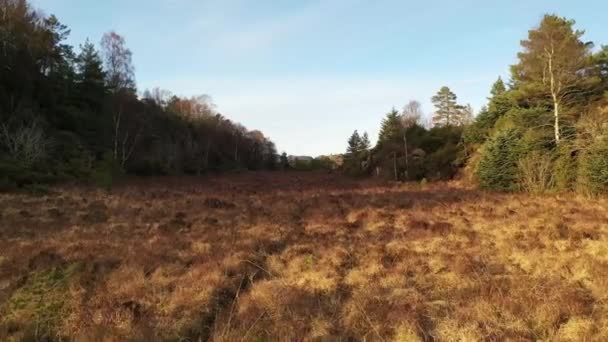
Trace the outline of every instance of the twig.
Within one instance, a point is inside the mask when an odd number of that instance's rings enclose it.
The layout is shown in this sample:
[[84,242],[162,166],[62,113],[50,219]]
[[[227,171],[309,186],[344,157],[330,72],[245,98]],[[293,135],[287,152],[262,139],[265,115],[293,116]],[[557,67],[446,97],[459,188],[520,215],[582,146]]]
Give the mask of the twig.
[[240,293],[245,277],[243,276],[240,283],[239,288],[238,288],[233,301],[232,304],[228,321],[226,329],[224,331],[224,336],[230,330],[232,317],[233,315],[235,305]]
[[245,341],[245,340],[249,333],[254,327],[257,323],[266,313],[266,311],[264,311],[256,320],[250,327],[246,332],[241,339],[241,341]]
[[385,341],[379,333],[375,327],[371,320],[365,312],[360,306],[359,304],[355,302],[355,304],[360,312],[362,313],[370,326],[374,331],[380,340],[380,341],[384,342]]

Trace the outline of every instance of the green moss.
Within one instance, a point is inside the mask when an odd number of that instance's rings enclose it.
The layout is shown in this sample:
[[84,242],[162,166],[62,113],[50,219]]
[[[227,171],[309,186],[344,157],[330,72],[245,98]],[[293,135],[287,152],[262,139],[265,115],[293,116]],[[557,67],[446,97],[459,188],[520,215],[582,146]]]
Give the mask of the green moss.
[[26,330],[30,327],[35,326],[37,331],[41,334],[48,334],[55,330],[61,321],[68,313],[69,308],[66,304],[66,294],[68,291],[71,278],[74,274],[78,267],[78,264],[73,264],[66,267],[56,267],[30,274],[25,284],[14,292],[10,298],[0,310],[1,316],[0,321],[0,325],[7,325],[20,327]]

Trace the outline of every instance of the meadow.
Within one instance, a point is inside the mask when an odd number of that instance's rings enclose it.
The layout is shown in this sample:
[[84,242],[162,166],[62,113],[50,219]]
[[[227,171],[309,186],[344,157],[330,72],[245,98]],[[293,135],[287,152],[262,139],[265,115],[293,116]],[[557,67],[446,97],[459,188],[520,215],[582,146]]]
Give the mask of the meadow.
[[353,179],[325,173],[266,173],[262,172],[196,178],[134,179],[114,187],[111,192],[79,186],[61,186],[44,195],[0,194],[0,341],[36,340],[119,341],[127,340],[222,341],[487,341],[514,340],[597,341],[608,340],[608,201],[603,198],[590,199],[572,194],[531,195],[483,192],[457,183],[405,184]]

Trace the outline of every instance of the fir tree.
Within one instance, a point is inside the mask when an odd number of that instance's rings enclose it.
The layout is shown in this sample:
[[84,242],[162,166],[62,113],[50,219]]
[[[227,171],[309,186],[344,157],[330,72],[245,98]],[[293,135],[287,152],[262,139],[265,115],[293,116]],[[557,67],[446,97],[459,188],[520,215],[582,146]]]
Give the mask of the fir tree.
[[366,152],[370,150],[371,144],[367,132],[364,132],[363,136],[361,137],[358,150],[360,151],[358,152]]
[[377,148],[381,149],[386,146],[393,144],[397,141],[400,141],[402,134],[401,135],[402,129],[401,117],[398,111],[393,108],[386,116],[381,123],[381,127],[378,140],[378,144]]
[[360,149],[361,143],[361,138],[357,130],[355,130],[348,140],[347,154],[351,157],[356,157]]

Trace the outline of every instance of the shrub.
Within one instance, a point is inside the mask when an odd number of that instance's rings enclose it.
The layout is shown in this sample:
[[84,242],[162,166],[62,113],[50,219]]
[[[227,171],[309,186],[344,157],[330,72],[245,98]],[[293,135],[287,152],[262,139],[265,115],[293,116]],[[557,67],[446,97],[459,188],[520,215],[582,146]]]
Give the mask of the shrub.
[[553,161],[551,155],[545,151],[534,151],[521,158],[518,162],[518,177],[520,188],[525,191],[533,193],[543,193],[553,188],[555,179],[553,172]]
[[591,195],[595,195],[605,193],[608,189],[608,133],[605,133],[596,139],[582,155],[579,166],[578,189],[582,192]]
[[17,189],[17,183],[13,180],[12,180],[7,177],[2,177],[4,178],[0,178],[0,193],[3,192],[9,192],[13,191]]
[[139,176],[162,176],[170,174],[169,170],[167,169],[166,164],[161,161],[157,159],[145,159],[140,161],[134,162],[132,166],[128,170],[129,172]]
[[122,170],[119,163],[115,159],[111,152],[105,152],[102,159],[96,166],[92,174],[92,179],[95,184],[109,191],[111,189],[114,182],[115,178],[122,174]]
[[13,159],[9,157],[4,157],[0,156],[0,174],[3,178],[3,181],[11,187],[14,186],[19,188],[29,184],[42,184],[55,182],[59,179],[48,172],[44,172],[31,166],[24,165],[20,160]]
[[450,179],[456,174],[457,168],[456,162],[459,156],[460,149],[456,144],[448,143],[426,157],[426,166],[427,170],[426,175],[430,180]]
[[495,136],[486,143],[482,149],[481,156],[476,173],[480,187],[486,189],[506,191],[513,191],[518,189],[518,161],[522,151],[521,140],[521,133],[511,127],[498,132]]
[[577,160],[573,146],[568,143],[564,143],[559,146],[556,152],[557,156],[554,163],[554,167],[555,189],[558,191],[569,191],[574,190],[577,176]]
[[11,157],[18,160],[24,165],[29,167],[43,160],[47,157],[49,149],[51,145],[51,141],[46,135],[38,120],[36,119],[12,127],[7,124],[0,125],[0,142]]
[[[90,172],[92,171],[93,157],[84,146],[78,136],[70,132],[64,131],[58,133],[54,136],[55,142],[52,156],[55,165],[52,165],[52,169],[56,169],[61,178],[78,178],[82,179],[90,176]],[[47,168],[51,166],[47,164]]]
[[43,184],[40,184],[34,183],[32,184],[28,184],[23,187],[23,191],[24,191],[29,194],[34,195],[46,195],[51,193],[51,191],[49,187]]

